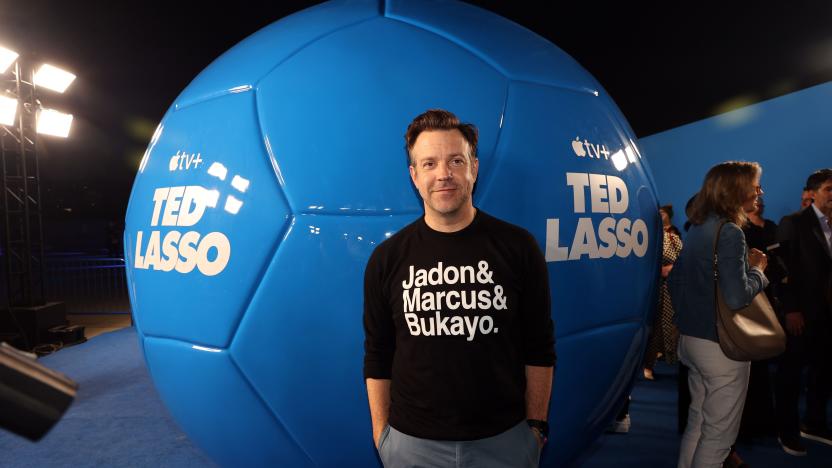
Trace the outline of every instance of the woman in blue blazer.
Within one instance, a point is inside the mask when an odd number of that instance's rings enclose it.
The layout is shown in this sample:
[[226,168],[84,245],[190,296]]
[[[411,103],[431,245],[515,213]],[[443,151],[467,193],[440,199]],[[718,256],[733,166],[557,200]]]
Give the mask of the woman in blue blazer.
[[752,299],[767,286],[768,282],[763,272],[767,264],[766,255],[756,249],[748,249],[741,227],[747,219],[746,214],[754,210],[759,196],[763,194],[760,184],[761,168],[757,163],[732,161],[719,164],[710,169],[687,214],[692,224],[685,241],[684,247],[669,277],[669,287],[680,335],[678,350],[680,360],[690,368],[688,382],[691,394],[688,421],[682,440],[678,468],[699,467],[721,467],[735,441],[741,418],[749,376],[749,362],[734,361],[725,356],[719,345],[716,324],[716,309],[713,280],[714,243],[718,226],[722,226],[717,247],[719,258],[719,285],[726,304],[732,309],[739,309],[751,303]]

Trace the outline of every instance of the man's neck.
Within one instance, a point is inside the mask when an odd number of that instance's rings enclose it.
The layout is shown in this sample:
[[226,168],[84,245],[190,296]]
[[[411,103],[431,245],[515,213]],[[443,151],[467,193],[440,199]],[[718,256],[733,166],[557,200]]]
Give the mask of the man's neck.
[[820,207],[815,203],[811,204],[814,208],[825,216],[830,217],[832,217],[832,213],[829,211],[832,211],[832,210],[825,210]]
[[472,205],[468,205],[449,216],[444,216],[440,214],[433,213],[427,210],[425,212],[424,219],[426,224],[432,229],[439,232],[447,233],[451,233],[459,231],[467,227],[472,223],[477,211]]

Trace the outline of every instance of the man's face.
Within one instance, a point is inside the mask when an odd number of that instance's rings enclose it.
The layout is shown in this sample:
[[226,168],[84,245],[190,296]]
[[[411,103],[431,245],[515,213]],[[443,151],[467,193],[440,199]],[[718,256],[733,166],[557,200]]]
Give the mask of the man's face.
[[801,202],[801,209],[807,208],[809,206],[813,203],[812,194],[812,192],[807,190],[802,191]]
[[424,201],[426,216],[436,216],[451,218],[460,213],[462,208],[473,205],[471,197],[478,170],[478,159],[468,159],[469,145],[458,130],[433,130],[421,132],[411,150],[412,164],[409,169],[412,180]]
[[827,180],[816,190],[811,192],[814,203],[821,212],[828,216],[832,216],[832,180]]

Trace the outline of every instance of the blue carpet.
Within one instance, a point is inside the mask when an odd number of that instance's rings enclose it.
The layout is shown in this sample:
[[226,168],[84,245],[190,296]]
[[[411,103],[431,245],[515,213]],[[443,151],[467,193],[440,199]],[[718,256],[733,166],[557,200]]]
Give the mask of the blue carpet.
[[44,438],[36,443],[6,432],[0,432],[0,467],[47,467],[62,466],[85,467],[99,466],[174,467],[202,467],[215,465],[197,449],[175,423],[163,405],[152,383],[141,355],[135,330],[128,328],[96,336],[85,343],[65,349],[41,359],[44,365],[67,375],[79,383],[79,390],[75,401],[64,416]]
[[[676,467],[680,438],[677,429],[677,368],[659,361],[654,370],[655,381],[648,381],[639,377],[632,392],[630,410],[631,428],[628,434],[603,434],[575,465],[590,468],[613,467]],[[808,456],[796,457],[786,454],[779,445],[775,437],[753,439],[753,443],[737,443],[737,450],[745,462],[754,468],[832,467],[832,447],[804,439],[808,452]]]
[[[41,360],[44,365],[64,373],[78,382],[80,387],[77,399],[64,417],[38,444],[0,430],[0,467],[102,466],[169,467],[212,467],[216,466],[193,445],[172,419],[158,397],[142,359],[134,329],[128,328],[95,337],[86,343],[62,350]],[[675,467],[679,441],[676,429],[676,368],[658,363],[655,371],[656,381],[638,380],[633,391],[630,409],[632,424],[629,434],[602,435],[574,465],[584,467]],[[751,467],[832,467],[832,447],[808,441],[809,455],[801,458],[789,456],[782,451],[774,438],[756,440],[754,444],[740,444],[738,450]]]

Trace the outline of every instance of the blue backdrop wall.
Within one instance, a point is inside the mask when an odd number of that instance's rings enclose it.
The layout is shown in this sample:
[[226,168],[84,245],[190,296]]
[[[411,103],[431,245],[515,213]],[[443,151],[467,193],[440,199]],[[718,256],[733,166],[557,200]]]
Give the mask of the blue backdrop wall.
[[640,139],[639,144],[652,169],[661,204],[673,203],[675,211],[674,224],[681,228],[685,220],[684,207],[687,201],[699,188],[707,170],[717,163],[728,160],[758,161],[763,167],[762,183],[766,208],[765,217],[779,222],[781,216],[799,209],[801,190],[809,173],[823,167],[832,167],[832,81],[819,85]]

